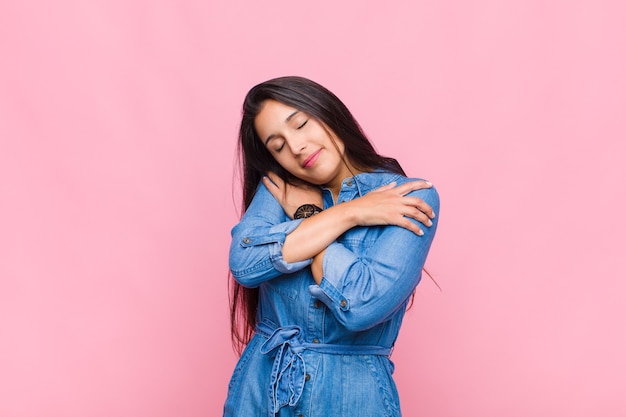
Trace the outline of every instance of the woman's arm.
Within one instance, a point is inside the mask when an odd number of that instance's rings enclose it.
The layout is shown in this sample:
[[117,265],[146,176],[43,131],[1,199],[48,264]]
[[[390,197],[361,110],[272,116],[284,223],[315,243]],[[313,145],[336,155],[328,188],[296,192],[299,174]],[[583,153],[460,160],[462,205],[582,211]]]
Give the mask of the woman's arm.
[[[302,203],[319,202],[314,198],[320,198],[319,190],[296,187],[287,193],[284,183],[277,178],[273,178],[273,184],[266,179],[260,184],[250,205],[240,222],[231,231],[232,238],[229,256],[229,265],[234,278],[241,284],[248,287],[255,287],[264,281],[281,275],[295,272],[311,264],[315,256],[313,270],[317,283],[321,282],[321,273],[317,273],[322,257],[320,253],[343,233],[356,225],[383,224],[395,224],[405,227],[415,233],[421,233],[420,228],[404,216],[409,216],[428,224],[430,221],[423,211],[433,215],[432,209],[419,198],[403,197],[409,191],[431,186],[423,181],[405,184],[394,188],[395,183],[382,187],[350,202],[340,204],[308,219],[290,221],[290,217],[281,204],[291,204],[296,207]],[[274,184],[280,185],[280,193]],[[286,197],[293,199],[287,203]]]
[[[347,328],[352,331],[366,330],[388,319],[394,312],[403,307],[419,282],[424,264],[436,231],[438,220],[434,213],[439,211],[439,195],[433,186],[422,181],[408,181],[402,185],[389,184],[351,201],[339,204],[302,221],[286,238],[283,247],[283,258],[294,260],[313,255],[311,269],[316,285],[310,285],[310,293],[326,304],[335,317]],[[347,230],[357,225],[377,227],[375,243],[363,253],[356,254],[335,239]],[[274,178],[268,189],[286,211],[290,213],[297,204],[295,196],[299,196],[301,203],[313,202],[305,199],[315,197],[293,191],[279,180]],[[292,201],[286,201],[285,194],[291,195]]]
[[230,245],[229,260],[229,267],[234,278],[242,285],[248,287],[256,287],[265,281],[283,274],[295,272],[306,267],[311,263],[310,259],[297,262],[286,262],[282,256],[282,246],[286,236],[298,226],[301,220],[291,221],[285,214],[284,210],[263,184],[259,184],[253,199],[240,221],[231,231],[232,240]]
[[[282,248],[282,257],[289,262],[296,262],[314,257],[319,254],[342,234],[353,227],[361,226],[393,225],[402,227],[418,235],[423,235],[423,231],[417,221],[429,228],[435,215],[431,207],[420,198],[406,195],[414,191],[431,187],[433,185],[425,181],[412,181],[397,186],[393,183],[379,188],[363,196],[350,201],[338,204],[302,221],[292,232],[287,235]],[[263,182],[290,217],[297,207],[301,204],[315,202],[316,195],[301,187],[286,184],[276,176],[266,177]]]
[[[424,229],[424,234],[420,236],[403,227],[388,226],[381,228],[373,245],[358,256],[342,244],[337,242],[330,244],[323,253],[315,258],[311,267],[318,285],[311,285],[309,290],[312,295],[324,302],[339,322],[352,331],[360,331],[368,329],[388,319],[394,312],[403,307],[419,282],[424,264],[436,231],[438,221],[438,217],[433,220],[433,226]],[[427,202],[435,211],[439,212],[439,195],[433,187],[416,191],[411,193]]]

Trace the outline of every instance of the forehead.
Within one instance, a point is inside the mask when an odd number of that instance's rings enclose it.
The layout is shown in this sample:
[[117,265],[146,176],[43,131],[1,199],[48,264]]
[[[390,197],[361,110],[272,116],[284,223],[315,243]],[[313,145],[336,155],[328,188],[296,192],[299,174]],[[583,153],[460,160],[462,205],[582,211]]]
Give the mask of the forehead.
[[291,117],[295,116],[295,113],[300,113],[297,109],[275,100],[268,99],[262,103],[261,108],[254,121],[257,131],[261,130],[265,130],[269,128],[276,128],[289,122]]

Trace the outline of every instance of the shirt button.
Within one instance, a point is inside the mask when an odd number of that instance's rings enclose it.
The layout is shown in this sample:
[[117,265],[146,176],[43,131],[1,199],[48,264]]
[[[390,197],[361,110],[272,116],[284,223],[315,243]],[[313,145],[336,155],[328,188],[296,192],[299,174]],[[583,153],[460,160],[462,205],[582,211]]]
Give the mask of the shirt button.
[[318,300],[317,299],[314,303],[314,307],[317,308],[319,308],[321,306],[321,302]]
[[248,244],[252,241],[251,240],[249,237],[245,237],[241,240],[243,240],[243,243]]
[[353,181],[350,179],[346,181],[346,185],[348,186],[352,186],[353,185]]
[[320,340],[316,338],[315,338],[311,341],[316,344],[321,342],[320,341]]
[[306,373],[308,374],[305,374],[305,381],[309,381],[310,379],[310,374]]
[[343,298],[340,302],[340,306],[343,307],[345,307],[347,305],[347,301],[344,299]]

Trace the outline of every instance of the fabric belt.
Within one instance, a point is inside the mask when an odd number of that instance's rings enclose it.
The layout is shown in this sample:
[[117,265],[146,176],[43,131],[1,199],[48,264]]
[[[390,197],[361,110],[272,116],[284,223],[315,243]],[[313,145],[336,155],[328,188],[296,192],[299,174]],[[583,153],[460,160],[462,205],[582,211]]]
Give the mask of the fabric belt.
[[256,325],[256,332],[268,338],[260,348],[261,353],[269,355],[274,358],[269,390],[271,410],[275,415],[284,405],[295,406],[300,399],[304,388],[306,373],[306,365],[302,354],[305,349],[322,353],[344,355],[375,355],[390,356],[391,348],[367,345],[350,345],[311,343],[303,340],[303,335],[300,327],[295,325],[278,327],[266,322],[261,322]]

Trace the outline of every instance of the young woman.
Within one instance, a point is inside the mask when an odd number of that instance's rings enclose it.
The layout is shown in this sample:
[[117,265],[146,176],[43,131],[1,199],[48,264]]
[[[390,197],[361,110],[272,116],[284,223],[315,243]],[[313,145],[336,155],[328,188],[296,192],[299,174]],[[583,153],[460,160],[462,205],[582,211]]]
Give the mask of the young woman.
[[400,416],[400,403],[392,376],[393,365],[389,358],[407,306],[420,279],[423,266],[436,230],[439,196],[428,181],[408,179],[396,160],[377,154],[346,106],[332,93],[317,83],[301,77],[282,77],[259,84],[249,91],[244,101],[239,147],[242,160],[244,213],[240,222],[233,228],[229,262],[232,276],[231,315],[233,341],[240,351],[245,346],[231,378],[223,416],[325,416]]

